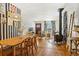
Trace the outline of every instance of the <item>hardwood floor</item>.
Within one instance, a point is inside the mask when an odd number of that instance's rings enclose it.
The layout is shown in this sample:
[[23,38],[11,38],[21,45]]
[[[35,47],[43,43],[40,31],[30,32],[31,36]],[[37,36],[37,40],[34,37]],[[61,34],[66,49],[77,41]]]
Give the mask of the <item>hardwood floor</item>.
[[67,44],[57,45],[54,43],[54,39],[50,39],[46,40],[40,40],[38,43],[38,49],[37,56],[68,56],[69,54],[67,50],[66,49],[66,45]]

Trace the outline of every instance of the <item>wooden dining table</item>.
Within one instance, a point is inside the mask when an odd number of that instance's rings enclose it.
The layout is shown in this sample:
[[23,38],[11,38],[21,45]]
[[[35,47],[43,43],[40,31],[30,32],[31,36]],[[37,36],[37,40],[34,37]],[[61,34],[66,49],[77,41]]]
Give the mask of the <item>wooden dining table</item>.
[[[9,46],[13,47],[13,54],[15,57],[16,53],[16,46],[20,44],[21,44],[21,47],[23,47],[22,43],[25,42],[26,38],[31,37],[33,37],[33,35],[31,35],[27,34],[29,35],[24,35],[11,38],[6,39],[4,40],[0,40],[0,45],[3,49],[4,46]],[[2,52],[3,52],[3,51],[2,50]],[[2,53],[2,55],[3,55],[3,54]]]
[[[16,46],[23,43],[24,39],[20,37],[16,37],[12,38],[4,40],[0,40],[0,44],[2,47],[5,46],[12,46],[13,48],[13,54],[15,57],[16,53],[16,49],[15,51]],[[22,48],[22,45],[21,46]]]

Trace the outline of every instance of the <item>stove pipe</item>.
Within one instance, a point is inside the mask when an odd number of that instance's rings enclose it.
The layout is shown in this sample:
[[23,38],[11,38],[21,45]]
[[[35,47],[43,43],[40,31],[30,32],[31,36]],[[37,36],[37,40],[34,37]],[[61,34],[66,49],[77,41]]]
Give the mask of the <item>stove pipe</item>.
[[59,34],[61,37],[62,33],[62,12],[64,9],[65,8],[60,8],[58,9],[59,13]]

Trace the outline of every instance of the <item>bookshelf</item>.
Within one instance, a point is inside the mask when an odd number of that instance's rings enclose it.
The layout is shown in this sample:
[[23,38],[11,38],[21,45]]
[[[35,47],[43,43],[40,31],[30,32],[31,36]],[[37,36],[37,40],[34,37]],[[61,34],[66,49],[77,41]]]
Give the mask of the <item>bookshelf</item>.
[[[2,40],[10,38],[17,36],[18,36],[18,33],[19,31],[17,30],[21,28],[21,10],[19,8],[12,4],[8,3],[0,3],[0,40]],[[14,24],[12,23],[15,22]],[[17,35],[15,35],[16,33]],[[16,26],[16,24],[17,24],[17,25]],[[14,30],[15,30],[15,31],[14,32]]]

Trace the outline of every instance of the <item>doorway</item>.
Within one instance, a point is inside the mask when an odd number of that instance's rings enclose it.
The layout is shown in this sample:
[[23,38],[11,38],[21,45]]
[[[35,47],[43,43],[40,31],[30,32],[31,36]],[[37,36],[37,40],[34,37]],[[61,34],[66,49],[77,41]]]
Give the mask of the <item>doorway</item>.
[[37,33],[40,37],[41,35],[41,31],[42,27],[41,29],[41,23],[36,23],[35,25],[35,29],[36,35]]

